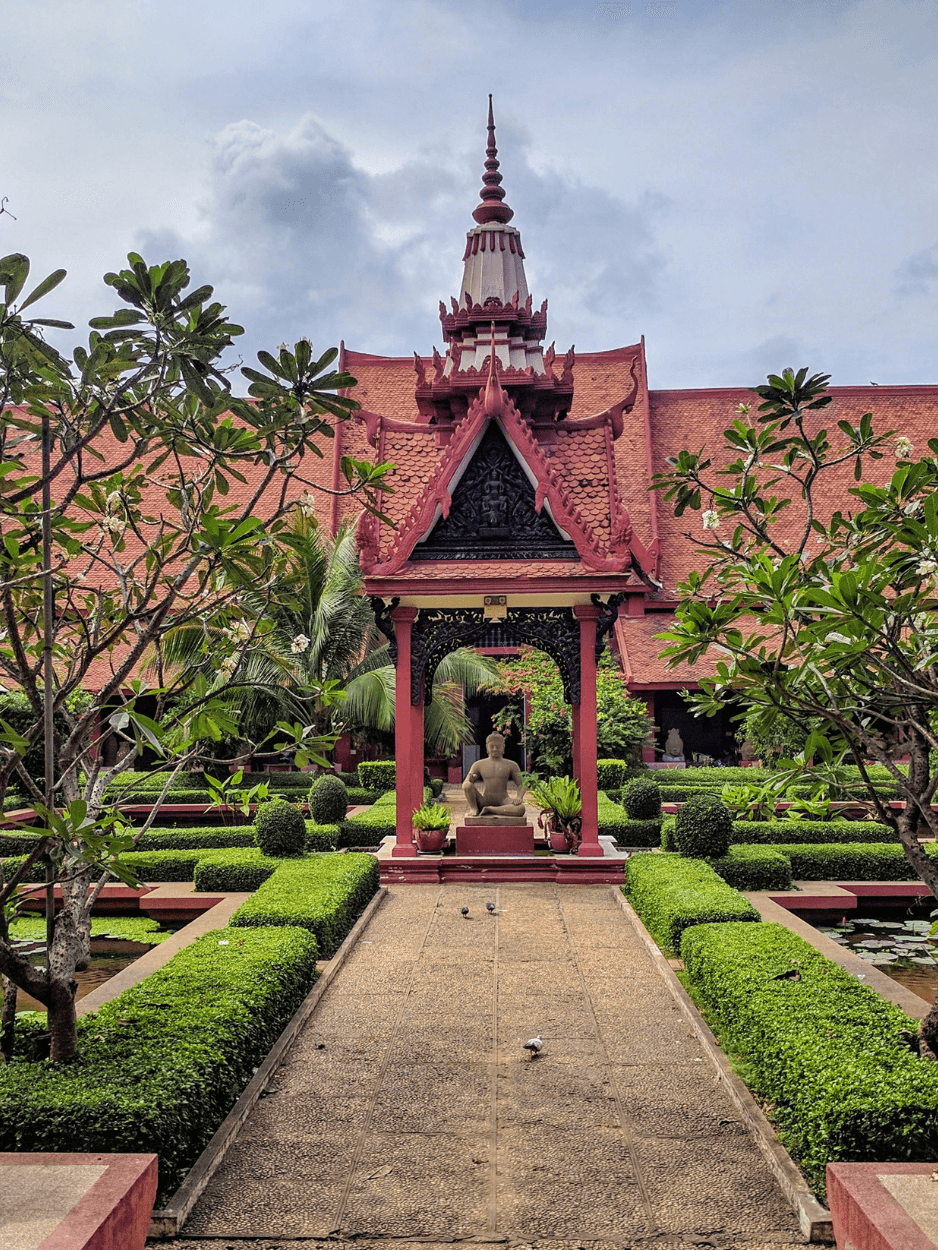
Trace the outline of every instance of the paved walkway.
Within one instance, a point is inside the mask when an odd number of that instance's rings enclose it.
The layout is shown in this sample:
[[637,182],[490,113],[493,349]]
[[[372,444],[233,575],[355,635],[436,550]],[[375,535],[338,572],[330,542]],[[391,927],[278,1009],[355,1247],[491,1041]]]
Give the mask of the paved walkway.
[[[640,1246],[668,1250],[698,1245],[754,1250],[803,1245],[795,1218],[609,886],[394,887],[339,973],[187,1223],[174,1248],[256,1250],[330,1238],[330,1245],[445,1244],[463,1240],[560,1249]],[[545,1042],[541,1056],[529,1059],[522,1042],[538,1032]]]

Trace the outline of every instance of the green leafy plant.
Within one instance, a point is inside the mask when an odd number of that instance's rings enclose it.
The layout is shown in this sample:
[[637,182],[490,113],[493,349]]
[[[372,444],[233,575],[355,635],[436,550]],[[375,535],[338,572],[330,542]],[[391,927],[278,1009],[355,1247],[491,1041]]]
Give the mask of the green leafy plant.
[[437,803],[425,803],[413,811],[412,822],[414,829],[429,831],[439,831],[448,830],[451,822],[451,813],[447,806]]
[[725,921],[761,922],[759,912],[740,894],[723,880],[710,864],[698,859],[689,859],[679,855],[648,852],[633,854],[626,863],[626,885],[623,890],[657,944],[668,953],[676,954],[680,948],[681,936],[687,927]]

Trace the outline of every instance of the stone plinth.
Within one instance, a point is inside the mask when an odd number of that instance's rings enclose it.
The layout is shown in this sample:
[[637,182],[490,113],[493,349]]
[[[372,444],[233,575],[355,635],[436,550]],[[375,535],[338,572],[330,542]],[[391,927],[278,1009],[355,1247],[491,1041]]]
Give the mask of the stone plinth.
[[938,1183],[931,1178],[938,1168],[936,1163],[873,1163],[836,1163],[827,1165],[827,1193],[838,1250],[938,1250]]
[[0,1245],[19,1250],[143,1250],[157,1187],[157,1155],[46,1153],[0,1154]]
[[534,828],[528,823],[501,823],[509,818],[497,817],[474,818],[474,823],[458,826],[456,830],[456,855],[513,855],[534,854]]

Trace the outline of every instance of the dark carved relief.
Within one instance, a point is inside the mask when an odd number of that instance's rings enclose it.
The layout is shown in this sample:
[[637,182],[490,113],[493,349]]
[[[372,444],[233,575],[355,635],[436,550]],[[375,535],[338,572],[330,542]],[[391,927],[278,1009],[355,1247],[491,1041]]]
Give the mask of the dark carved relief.
[[416,561],[494,559],[577,559],[577,551],[572,541],[563,539],[546,511],[535,512],[535,490],[497,425],[490,423],[471,461],[453,493],[449,516],[439,519],[427,539],[415,546],[409,559]]
[[395,633],[395,623],[390,613],[399,605],[399,597],[393,597],[387,605],[382,597],[370,596],[370,603],[377,628],[384,634],[388,641],[389,655],[392,663],[396,666],[397,660],[397,647]]
[[597,633],[595,655],[598,664],[603,652],[606,638],[611,632],[617,619],[619,606],[627,597],[623,591],[610,596],[605,603],[598,594],[590,594],[591,602],[600,609],[600,614],[596,624]]
[[420,609],[412,631],[411,704],[419,705],[422,691],[425,704],[430,702],[433,678],[437,668],[446,655],[461,646],[503,647],[527,644],[544,651],[557,663],[562,679],[565,700],[569,703],[580,703],[580,675],[579,624],[570,608],[509,608],[507,620],[485,620],[480,609],[464,608]]

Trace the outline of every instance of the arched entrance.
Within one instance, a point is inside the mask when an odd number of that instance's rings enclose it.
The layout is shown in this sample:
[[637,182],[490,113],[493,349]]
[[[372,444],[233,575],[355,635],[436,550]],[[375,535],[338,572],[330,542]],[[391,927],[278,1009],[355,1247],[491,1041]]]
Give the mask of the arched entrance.
[[487,618],[482,607],[397,606],[377,613],[381,629],[393,632],[393,652],[397,675],[395,748],[397,779],[396,841],[392,856],[410,858],[417,854],[412,841],[412,813],[422,802],[424,773],[423,718],[436,667],[447,654],[459,646],[500,647],[529,644],[549,654],[560,670],[566,701],[572,705],[574,774],[580,785],[583,802],[580,857],[603,856],[598,836],[597,785],[596,664],[604,633],[618,607],[614,604],[589,603],[558,607],[508,607],[502,620]]

